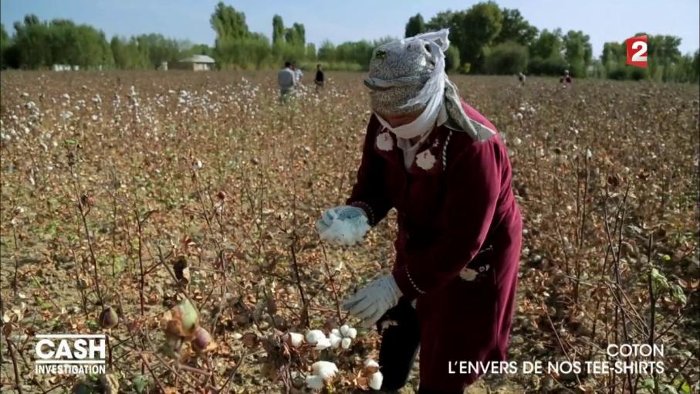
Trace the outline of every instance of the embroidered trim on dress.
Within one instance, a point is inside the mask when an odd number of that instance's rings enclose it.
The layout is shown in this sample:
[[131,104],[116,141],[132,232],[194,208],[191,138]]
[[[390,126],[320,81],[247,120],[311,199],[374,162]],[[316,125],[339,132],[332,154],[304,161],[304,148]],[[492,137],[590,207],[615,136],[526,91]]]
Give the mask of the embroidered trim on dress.
[[415,283],[411,276],[409,271],[407,267],[404,267],[407,277],[409,281],[416,291],[421,295],[426,293],[426,292],[419,288]]
[[453,132],[450,130],[444,144],[442,152],[442,157],[443,171],[447,169],[447,148],[448,146]]

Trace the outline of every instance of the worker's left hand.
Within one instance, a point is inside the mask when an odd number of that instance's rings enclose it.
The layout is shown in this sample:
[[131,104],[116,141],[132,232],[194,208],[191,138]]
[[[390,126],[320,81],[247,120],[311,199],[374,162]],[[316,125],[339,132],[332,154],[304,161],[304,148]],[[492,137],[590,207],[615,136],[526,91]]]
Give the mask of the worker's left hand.
[[395,281],[392,275],[384,275],[371,282],[348,298],[343,303],[343,308],[356,317],[362,320],[361,326],[368,328],[374,325],[385,313],[389,309],[397,305],[398,301],[402,294]]
[[320,220],[317,221],[316,227],[321,239],[335,244],[344,245],[353,245],[361,241],[366,233],[370,228],[366,214],[364,210],[358,207],[345,205],[332,208],[325,211]]

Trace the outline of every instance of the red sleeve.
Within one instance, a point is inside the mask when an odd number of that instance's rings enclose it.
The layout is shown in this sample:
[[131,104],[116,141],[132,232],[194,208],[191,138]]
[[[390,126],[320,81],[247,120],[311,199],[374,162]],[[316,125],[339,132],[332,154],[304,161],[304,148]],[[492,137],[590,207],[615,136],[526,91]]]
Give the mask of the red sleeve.
[[440,212],[436,212],[436,218],[442,227],[434,242],[427,245],[418,247],[409,245],[403,250],[397,250],[397,263],[393,272],[394,277],[402,293],[411,299],[423,293],[427,293],[446,284],[458,275],[465,265],[473,259],[482,247],[492,222],[501,188],[501,170],[500,159],[501,153],[495,137],[483,142],[475,142],[459,155],[448,170],[448,190],[445,204]]
[[379,123],[373,115],[369,122],[365,138],[361,163],[357,173],[357,179],[347,204],[362,208],[368,214],[368,221],[371,226],[375,225],[384,218],[392,207],[390,200],[386,194],[383,180],[384,172],[385,160],[377,154],[374,148]]

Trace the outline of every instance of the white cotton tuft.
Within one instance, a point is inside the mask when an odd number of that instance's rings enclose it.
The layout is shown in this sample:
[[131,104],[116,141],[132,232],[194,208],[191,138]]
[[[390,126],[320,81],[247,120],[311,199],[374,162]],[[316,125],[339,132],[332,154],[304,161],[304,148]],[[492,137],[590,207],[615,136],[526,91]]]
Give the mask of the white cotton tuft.
[[379,365],[375,360],[371,359],[366,359],[364,363],[364,367],[369,368],[379,368]]
[[324,333],[320,330],[310,330],[306,335],[306,341],[311,345],[315,345],[322,339],[327,339]]
[[334,348],[334,349],[339,347],[343,338],[340,336],[332,332],[329,336],[330,344],[331,342],[331,347]]
[[355,339],[357,335],[357,331],[356,329],[351,327],[348,331],[347,336],[348,337],[354,340]]
[[345,337],[349,336],[349,331],[351,328],[349,325],[345,324],[340,327],[340,333]]
[[306,386],[311,389],[315,389],[319,390],[323,389],[324,385],[324,379],[319,376],[314,375],[310,375],[306,377]]
[[369,381],[369,385],[372,389],[376,390],[380,390],[382,385],[383,380],[383,376],[381,372],[377,371],[371,375]]
[[337,367],[334,363],[326,361],[318,361],[312,365],[312,370],[314,374],[320,377],[325,381],[326,381],[334,377],[338,371]]
[[370,228],[367,222],[367,217],[361,216],[350,220],[338,220],[335,216],[331,224],[327,229],[323,230],[320,228],[317,229],[322,240],[337,244],[350,246],[354,245],[362,240],[364,236]]
[[349,349],[349,348],[351,344],[352,340],[353,339],[345,337],[347,338],[343,338],[341,342],[341,347],[344,349]]
[[304,336],[299,333],[291,332],[287,334],[286,334],[284,338],[286,340],[287,340],[290,345],[295,348],[300,346],[304,340]]
[[337,336],[342,337],[342,335],[340,331],[338,331],[340,330],[336,328],[331,330],[331,334],[333,334]]
[[319,339],[316,344],[315,349],[321,351],[319,350],[324,350],[330,347],[332,347],[332,344],[330,339],[325,337]]

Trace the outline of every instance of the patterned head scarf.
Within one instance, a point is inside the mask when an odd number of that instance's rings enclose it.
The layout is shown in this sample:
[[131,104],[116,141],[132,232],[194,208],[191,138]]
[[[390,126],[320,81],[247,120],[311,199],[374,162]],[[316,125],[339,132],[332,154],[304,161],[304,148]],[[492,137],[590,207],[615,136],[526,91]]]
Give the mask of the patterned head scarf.
[[369,74],[364,83],[370,90],[370,104],[373,111],[384,116],[389,115],[398,115],[430,110],[437,104],[440,110],[444,109],[447,115],[446,125],[454,130],[466,132],[477,140],[485,140],[494,135],[494,131],[469,118],[463,110],[457,88],[448,78],[445,72],[445,52],[449,46],[449,29],[444,29],[439,31],[421,34],[410,38],[383,44],[374,50],[369,66]]

